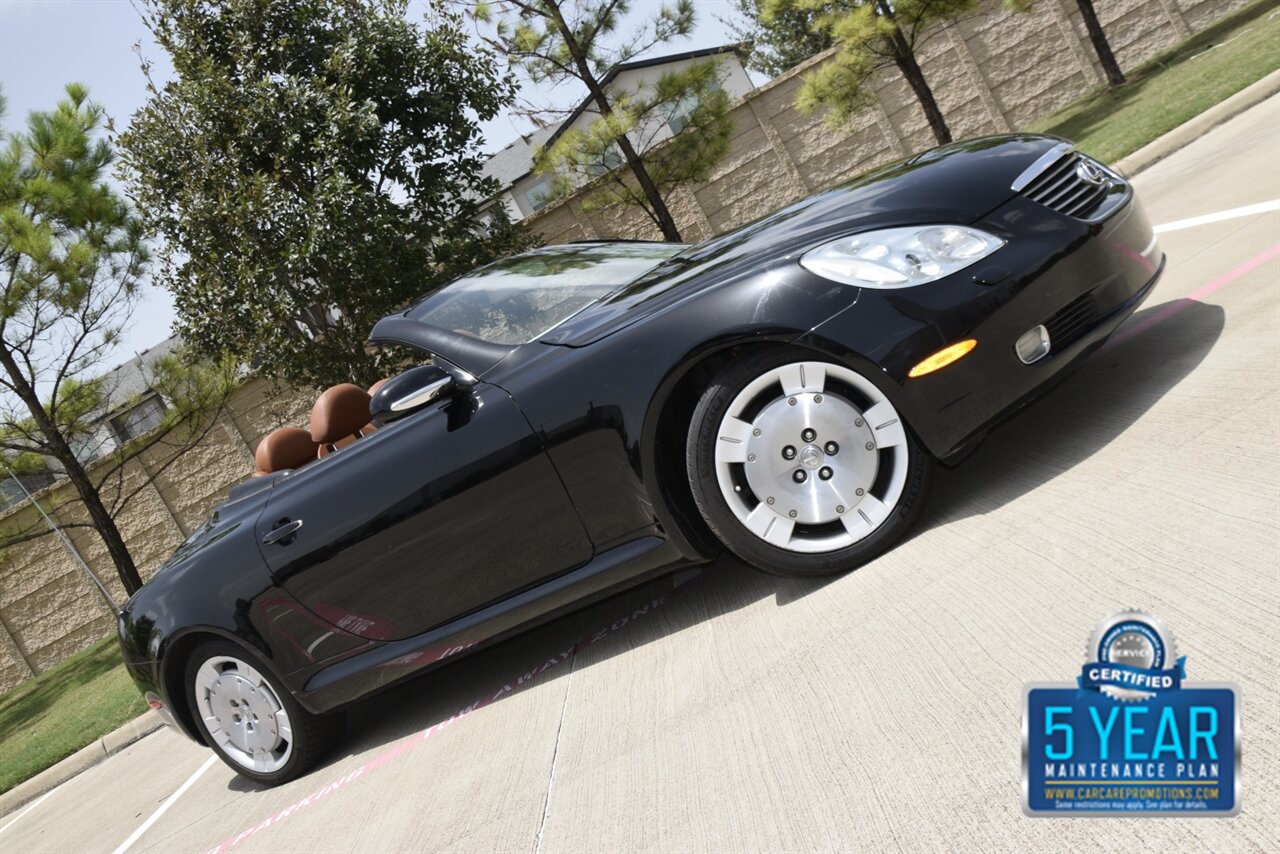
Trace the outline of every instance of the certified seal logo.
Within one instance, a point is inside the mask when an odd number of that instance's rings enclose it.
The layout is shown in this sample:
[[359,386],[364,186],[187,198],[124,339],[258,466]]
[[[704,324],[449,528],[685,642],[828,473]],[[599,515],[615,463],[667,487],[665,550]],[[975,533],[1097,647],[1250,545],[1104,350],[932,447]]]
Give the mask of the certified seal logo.
[[1125,609],[1102,620],[1090,635],[1084,664],[1074,682],[1032,683],[1026,686],[1023,714],[1023,810],[1029,816],[1113,816],[1170,815],[1229,816],[1239,813],[1241,792],[1241,742],[1239,690],[1233,683],[1187,682],[1184,658],[1178,656],[1173,636],[1156,616],[1141,610]]
[[1174,638],[1158,618],[1144,611],[1127,609],[1102,620],[1092,634],[1086,649],[1086,661],[1078,681],[1081,689],[1097,690],[1115,699],[1127,701],[1146,701],[1159,692],[1178,689],[1185,676],[1185,657],[1177,658]]

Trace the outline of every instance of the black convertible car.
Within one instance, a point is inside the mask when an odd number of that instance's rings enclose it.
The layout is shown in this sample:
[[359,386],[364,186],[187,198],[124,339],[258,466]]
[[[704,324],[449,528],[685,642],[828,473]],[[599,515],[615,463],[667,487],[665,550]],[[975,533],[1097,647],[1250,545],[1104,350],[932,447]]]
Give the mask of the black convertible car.
[[728,550],[763,571],[815,577],[849,570],[890,548],[921,512],[934,462],[955,463],[999,420],[1029,401],[1105,340],[1152,290],[1165,264],[1152,230],[1125,179],[1055,138],[1008,134],[940,147],[805,200],[726,235],[692,246],[642,242],[588,242],[543,248],[481,268],[373,327],[370,342],[412,348],[420,364],[368,391],[346,384],[323,392],[306,429],[278,429],[257,450],[258,475],[239,486],[122,611],[119,628],[127,666],[153,708],[250,779],[278,784],[313,767],[338,733],[334,711],[367,694],[640,581]]

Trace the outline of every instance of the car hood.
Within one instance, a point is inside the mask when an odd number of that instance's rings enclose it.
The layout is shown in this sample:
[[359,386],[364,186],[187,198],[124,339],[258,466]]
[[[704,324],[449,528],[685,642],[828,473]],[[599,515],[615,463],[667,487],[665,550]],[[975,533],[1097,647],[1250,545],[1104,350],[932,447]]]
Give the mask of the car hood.
[[872,228],[931,222],[972,223],[1012,198],[1014,179],[1061,139],[1036,135],[1016,134],[981,138],[942,146],[890,165],[803,200],[738,229],[695,246],[665,262],[614,293],[590,305],[538,339],[540,343],[574,347],[586,345],[690,296],[764,270],[777,263],[790,263],[807,249],[838,236]]

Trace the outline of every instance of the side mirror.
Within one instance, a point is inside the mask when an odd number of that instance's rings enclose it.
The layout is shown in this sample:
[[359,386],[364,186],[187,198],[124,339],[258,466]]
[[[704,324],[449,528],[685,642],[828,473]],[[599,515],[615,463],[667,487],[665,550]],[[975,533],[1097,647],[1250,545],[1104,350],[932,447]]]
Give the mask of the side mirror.
[[424,365],[404,372],[384,383],[372,397],[370,403],[371,419],[381,424],[387,424],[411,414],[465,386],[455,375],[435,365]]

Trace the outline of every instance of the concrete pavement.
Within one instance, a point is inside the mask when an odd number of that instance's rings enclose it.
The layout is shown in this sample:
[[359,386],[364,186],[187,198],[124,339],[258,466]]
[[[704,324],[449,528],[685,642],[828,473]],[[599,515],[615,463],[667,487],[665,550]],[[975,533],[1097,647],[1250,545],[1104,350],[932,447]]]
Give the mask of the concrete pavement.
[[[198,774],[209,754],[169,732],[153,734],[54,791],[29,811],[0,818],[0,847],[13,851],[117,851],[184,782],[190,787],[130,845],[129,851],[405,851],[760,850],[1280,850],[1280,362],[1280,213],[1272,211],[1164,232],[1160,239],[1170,261],[1165,280],[1109,348],[1047,398],[1001,428],[960,468],[943,472],[915,536],[878,561],[828,583],[792,582],[757,574],[728,559],[693,575],[658,582],[360,705],[335,760],[301,781],[260,792],[219,763]],[[1070,680],[1096,621],[1128,604],[1152,610],[1173,630],[1192,680],[1233,680],[1241,685],[1244,727],[1243,810],[1232,819],[1029,819],[1020,810],[1020,706],[1024,682]],[[1272,97],[1143,172],[1135,181],[1153,222],[1161,224],[1280,198],[1280,97]]]

